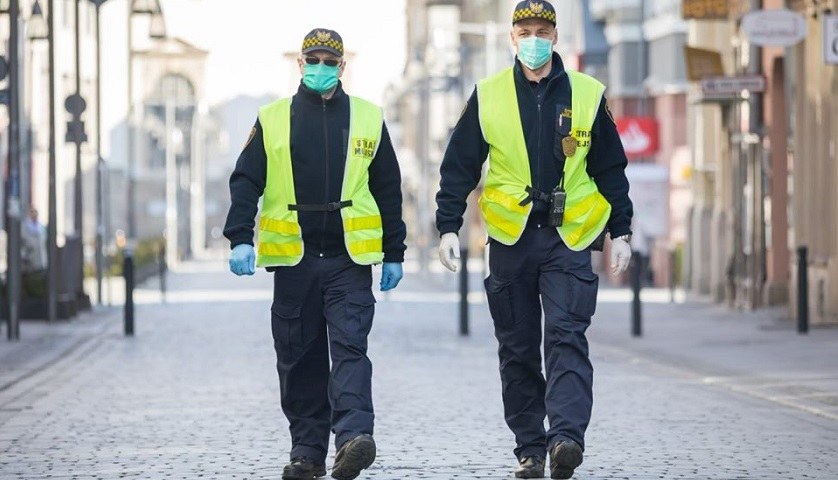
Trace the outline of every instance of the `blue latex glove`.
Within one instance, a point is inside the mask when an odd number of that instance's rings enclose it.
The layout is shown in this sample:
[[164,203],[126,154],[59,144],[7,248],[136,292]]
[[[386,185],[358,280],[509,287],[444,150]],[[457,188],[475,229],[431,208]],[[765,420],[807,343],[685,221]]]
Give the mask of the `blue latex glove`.
[[253,246],[248,244],[239,244],[232,249],[229,261],[229,264],[231,272],[239,276],[246,275],[253,275],[255,272],[255,251]]
[[382,292],[396,288],[403,276],[402,263],[384,263],[382,269],[382,273],[380,285],[380,288]]

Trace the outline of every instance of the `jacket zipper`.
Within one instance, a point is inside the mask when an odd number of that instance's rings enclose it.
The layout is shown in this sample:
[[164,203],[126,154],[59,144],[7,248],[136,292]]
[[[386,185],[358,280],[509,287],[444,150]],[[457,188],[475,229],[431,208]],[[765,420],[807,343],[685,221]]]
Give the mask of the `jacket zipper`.
[[[537,118],[538,134],[537,147],[538,151],[537,156],[537,162],[536,175],[533,179],[533,188],[538,189],[538,184],[541,176],[542,156],[543,144],[542,146],[543,128],[543,123],[542,108],[543,102],[547,97],[552,83],[557,77],[549,79],[541,98],[538,97],[534,88],[530,85],[530,90],[536,101],[537,105]],[[546,194],[550,192],[542,192]],[[561,177],[561,172],[558,173]],[[563,71],[560,75],[565,73]]]
[[[325,184],[326,183],[324,204],[328,204],[330,195],[330,178],[329,165],[330,161],[329,148],[329,144],[328,125],[326,111],[326,100],[322,98],[324,134],[325,142]],[[320,256],[323,257],[325,250],[325,238],[329,212],[323,212],[323,216],[321,236],[321,245]]]
[[[537,169],[537,174],[533,181],[533,188],[539,189],[536,185],[538,185],[541,174],[542,152],[542,133],[543,129],[542,120],[542,106],[541,99],[537,99],[537,105],[538,115],[537,119],[538,131],[538,140]],[[546,90],[544,95],[546,96]]]

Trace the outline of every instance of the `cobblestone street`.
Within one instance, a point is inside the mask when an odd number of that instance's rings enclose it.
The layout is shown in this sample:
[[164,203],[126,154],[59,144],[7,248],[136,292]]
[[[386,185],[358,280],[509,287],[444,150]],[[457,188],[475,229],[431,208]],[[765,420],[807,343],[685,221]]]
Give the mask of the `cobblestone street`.
[[[137,292],[136,337],[123,338],[121,309],[100,309],[88,320],[48,328],[87,328],[84,338],[44,367],[0,387],[0,479],[73,478],[217,478],[278,479],[290,446],[287,424],[281,412],[268,313],[272,278],[262,272],[251,278],[236,279],[219,264],[188,264],[170,276],[167,304],[157,302],[153,284]],[[590,337],[595,370],[595,403],[585,459],[575,479],[737,479],[836,478],[838,472],[838,330],[818,330],[805,337],[797,336],[789,325],[743,316],[701,305],[650,303],[646,309],[646,336],[641,340],[628,337],[628,304],[614,299],[619,291],[603,290]],[[379,298],[369,352],[373,362],[379,455],[362,479],[441,479],[512,478],[514,440],[503,421],[495,342],[485,302],[472,303],[472,336],[457,336],[457,305],[450,295],[455,277],[409,275],[394,293]],[[717,341],[705,338],[721,324],[730,327]],[[0,359],[9,359],[5,340],[0,347]],[[707,317],[714,312],[730,316],[726,319]],[[829,350],[835,361],[823,364]]]

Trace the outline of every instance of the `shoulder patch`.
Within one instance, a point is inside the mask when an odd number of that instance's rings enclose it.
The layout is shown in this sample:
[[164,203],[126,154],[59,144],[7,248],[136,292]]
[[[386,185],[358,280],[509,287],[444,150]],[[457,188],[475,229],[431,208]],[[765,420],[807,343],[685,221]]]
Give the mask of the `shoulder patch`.
[[252,141],[255,136],[256,132],[256,128],[254,125],[251,130],[247,139],[247,140],[243,146],[242,149],[243,150],[248,147],[248,146]]
[[616,125],[616,122],[610,109],[606,100],[605,105],[605,109],[608,116],[612,122],[613,123]]

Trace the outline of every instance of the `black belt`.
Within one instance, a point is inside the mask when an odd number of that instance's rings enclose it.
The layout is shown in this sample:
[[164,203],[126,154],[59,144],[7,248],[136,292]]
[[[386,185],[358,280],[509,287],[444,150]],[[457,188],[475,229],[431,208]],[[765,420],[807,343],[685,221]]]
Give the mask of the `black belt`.
[[333,202],[326,204],[317,204],[295,205],[288,205],[289,211],[310,212],[332,212],[340,210],[344,208],[349,207],[353,204],[351,200],[346,200],[348,201]]
[[519,204],[520,206],[524,206],[536,200],[540,200],[541,201],[549,204],[551,199],[549,195],[542,192],[530,186],[526,186],[526,192],[530,195],[523,200]]

